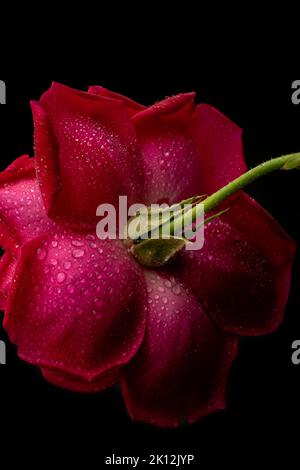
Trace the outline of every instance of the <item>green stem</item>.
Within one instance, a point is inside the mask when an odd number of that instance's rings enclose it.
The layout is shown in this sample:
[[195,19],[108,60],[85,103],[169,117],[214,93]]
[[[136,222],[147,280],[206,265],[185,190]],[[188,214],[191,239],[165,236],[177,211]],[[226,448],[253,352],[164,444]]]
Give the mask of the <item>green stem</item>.
[[[169,223],[170,228],[170,233],[173,234],[180,233],[184,224],[185,220],[195,222],[198,217],[200,204],[204,206],[204,212],[205,214],[217,208],[219,204],[232,195],[260,178],[277,170],[291,170],[300,167],[300,153],[295,153],[275,158],[270,160],[255,167],[239,177],[218,191],[204,199],[200,197],[191,199],[178,204],[190,203],[194,203],[193,207],[187,211],[178,212],[172,219],[163,223],[162,225]],[[160,233],[162,226],[161,226],[156,229]],[[196,202],[198,198],[200,202]],[[135,241],[140,242],[140,239]]]
[[298,162],[300,166],[300,153],[296,153],[272,159],[250,170],[215,193],[213,194],[203,201],[205,214],[206,213],[214,209],[224,200],[238,191],[244,188],[258,179],[264,176],[277,170],[285,169],[292,168],[294,162]]
[[[178,210],[168,220],[163,222],[156,227],[156,233],[161,236],[165,224],[169,224],[170,234],[178,234],[179,238],[173,238],[165,240],[161,237],[161,239],[152,239],[149,237],[145,240],[142,236],[134,240],[131,248],[133,256],[144,266],[152,268],[157,268],[163,266],[171,260],[184,246],[186,241],[182,237],[182,230],[185,226],[184,222],[197,221],[199,215],[203,215],[203,205],[205,214],[217,208],[219,204],[230,196],[239,191],[258,179],[276,170],[290,170],[300,168],[300,153],[297,153],[276,158],[261,164],[236,179],[215,193],[209,196],[203,200],[196,197],[173,206]],[[194,205],[186,213],[184,210],[180,211],[180,207],[185,203],[190,203]],[[219,213],[207,218],[203,223],[207,222],[220,215],[225,211]],[[152,232],[147,231],[143,234],[148,236]]]

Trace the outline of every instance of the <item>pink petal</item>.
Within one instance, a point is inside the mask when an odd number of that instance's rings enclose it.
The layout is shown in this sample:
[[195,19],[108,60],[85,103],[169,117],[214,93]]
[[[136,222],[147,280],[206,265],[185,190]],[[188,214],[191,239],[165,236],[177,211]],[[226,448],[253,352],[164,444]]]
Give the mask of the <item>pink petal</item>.
[[189,93],[185,93],[169,97],[161,101],[156,103],[152,106],[146,108],[133,118],[136,124],[142,123],[147,116],[149,118],[153,117],[155,119],[160,116],[161,117],[170,115],[171,116],[176,113],[185,110],[186,105],[191,109],[195,108],[194,107],[193,103],[196,95],[193,91]]
[[197,150],[200,166],[198,175],[201,194],[209,194],[213,193],[248,170],[247,169],[244,158],[242,135],[242,130],[224,115],[211,106],[205,104],[201,104],[197,106],[193,119],[192,128],[192,138],[194,146]]
[[64,389],[78,393],[93,393],[100,392],[110,387],[118,382],[120,373],[118,368],[105,375],[104,375],[96,381],[88,382],[80,380],[72,375],[66,374],[52,370],[48,369],[42,369],[43,376],[46,380],[54,385]]
[[170,98],[147,109],[135,115],[132,119],[135,124],[144,159],[148,203],[166,202],[171,203],[199,194],[210,194],[237,177],[246,170],[246,166],[243,153],[242,130],[218,111],[210,106],[203,104],[196,107],[192,104],[195,94],[191,93]]
[[270,333],[276,329],[282,321],[290,289],[291,272],[295,253],[295,244],[273,218],[253,200],[244,193],[240,193],[231,203],[229,212],[206,226],[204,248],[199,251],[183,251],[173,267],[186,283],[191,286],[208,313],[224,330],[241,335],[257,335]]
[[74,389],[78,381],[93,385],[86,385],[86,389],[99,388],[103,377],[108,377],[118,369],[129,362],[139,347],[144,336],[145,320],[145,303],[144,280],[139,268],[129,255],[122,243],[115,241],[101,241],[92,236],[62,231],[51,236],[43,237],[27,244],[22,248],[17,267],[14,288],[8,300],[9,305],[4,324],[13,342],[17,344],[20,357],[30,363],[47,370],[46,374],[51,380]]
[[146,107],[134,101],[129,98],[119,94],[111,91],[101,86],[91,86],[88,91],[93,94],[106,97],[120,101],[125,105],[127,111],[129,116],[131,117],[138,113],[142,111],[147,108]]
[[47,232],[53,228],[54,224],[46,215],[40,191],[35,176],[33,160],[26,156],[22,156],[0,174],[0,242],[3,247],[11,252],[17,253],[19,246],[28,241]]
[[5,253],[2,257],[0,261],[0,309],[4,311],[6,308],[6,303],[9,292],[11,286],[15,271],[16,265],[16,259],[8,253]]
[[58,148],[58,143],[54,134],[51,123],[47,115],[37,102],[31,101],[31,107],[34,119],[35,160],[36,170],[36,175],[39,183],[47,213],[49,212],[55,201],[61,188],[61,184],[59,176],[59,162],[57,156],[59,151]]
[[124,105],[118,100],[76,91],[59,84],[55,84],[42,96],[39,105],[32,103],[35,123],[35,142],[38,173],[43,194],[51,216],[59,216],[80,219],[85,218],[94,220],[97,206],[103,203],[117,204],[118,195],[128,195],[130,205],[140,199],[143,185],[143,169],[137,150],[135,129],[129,119]]
[[190,196],[198,194],[199,188],[199,173],[197,169],[199,165],[198,158],[189,133],[194,107],[193,103],[194,93],[189,93],[167,99],[135,115],[132,119],[136,126],[138,138],[143,156],[146,180],[146,199],[148,204],[162,202],[173,203]]
[[205,415],[225,407],[226,385],[230,368],[237,352],[237,342],[235,338],[221,333],[206,315],[190,290],[174,278],[163,274],[146,273],[149,296],[149,317],[144,342],[136,357],[125,371],[122,383],[123,396],[132,419],[148,422],[160,426],[178,426],[182,419],[192,422]]

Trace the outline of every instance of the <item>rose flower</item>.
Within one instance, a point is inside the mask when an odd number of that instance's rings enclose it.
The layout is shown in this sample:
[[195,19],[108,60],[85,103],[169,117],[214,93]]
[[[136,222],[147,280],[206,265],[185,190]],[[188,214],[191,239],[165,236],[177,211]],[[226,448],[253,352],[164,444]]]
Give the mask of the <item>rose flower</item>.
[[211,195],[247,171],[243,153],[241,129],[212,107],[205,104],[195,105],[193,93],[174,96],[147,108],[101,87],[92,87],[88,93],[81,92],[54,83],[38,102],[32,102],[35,132],[35,158],[21,156],[0,175],[0,229],[1,245],[5,251],[1,260],[0,303],[5,313],[4,326],[22,359],[40,368],[45,378],[57,386],[76,392],[98,392],[120,381],[125,404],[132,418],[161,426],[178,426],[183,419],[190,423],[225,406],[228,376],[237,353],[238,335],[262,335],[274,331],[281,323],[289,293],[295,244],[273,218],[241,190],[228,200],[228,211],[205,226],[205,247],[197,251],[182,250],[167,264],[159,269],[147,269],[135,260],[127,245],[120,240],[99,240],[96,236],[96,209],[102,202],[117,205],[119,195],[126,195],[130,204],[174,203],[197,194]]

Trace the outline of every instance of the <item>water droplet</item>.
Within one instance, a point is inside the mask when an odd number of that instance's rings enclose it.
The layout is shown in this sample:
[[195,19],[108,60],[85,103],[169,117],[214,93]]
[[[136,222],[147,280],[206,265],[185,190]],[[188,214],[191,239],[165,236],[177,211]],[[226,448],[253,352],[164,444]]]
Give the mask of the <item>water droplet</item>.
[[97,310],[93,310],[92,312],[96,319],[101,319],[103,317],[103,313],[102,312]]
[[168,302],[168,298],[167,297],[163,297],[162,300],[164,304],[167,304]]
[[72,254],[74,258],[79,258],[83,257],[85,253],[83,249],[78,249],[74,250]]
[[66,274],[62,272],[57,275],[57,280],[59,284],[60,282],[60,284],[64,282],[66,278]]
[[159,286],[158,289],[158,291],[162,293],[166,291],[165,290],[163,286]]
[[180,287],[179,285],[175,285],[174,287],[173,285],[172,291],[175,295],[179,295],[181,291]]
[[53,259],[50,261],[51,265],[56,266],[57,266],[58,262],[56,259]]
[[37,251],[37,258],[42,261],[43,260],[46,258],[47,254],[46,250],[43,248],[39,248]]
[[52,247],[56,248],[58,246],[58,242],[56,241],[52,241]]
[[65,261],[63,265],[66,270],[69,270],[71,267],[72,266],[70,261]]
[[69,293],[73,294],[75,290],[74,286],[70,285],[68,285],[67,289]]
[[90,234],[86,236],[86,239],[92,241],[93,241],[97,238],[93,235]]
[[83,242],[76,240],[74,240],[71,242],[74,247],[81,247],[85,244]]

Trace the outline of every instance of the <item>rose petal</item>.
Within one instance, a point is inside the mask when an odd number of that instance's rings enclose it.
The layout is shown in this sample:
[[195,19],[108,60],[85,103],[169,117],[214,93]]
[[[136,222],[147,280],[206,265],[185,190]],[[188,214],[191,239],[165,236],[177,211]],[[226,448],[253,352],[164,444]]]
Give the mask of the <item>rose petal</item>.
[[142,111],[147,108],[146,107],[130,99],[129,98],[119,94],[111,91],[101,86],[91,86],[88,91],[93,94],[106,97],[120,101],[125,105],[127,111],[129,116],[131,117],[138,113]]
[[197,251],[183,251],[180,255],[173,268],[193,289],[205,307],[207,312],[224,330],[242,335],[257,335],[270,333],[276,329],[282,321],[290,289],[291,272],[295,253],[295,244],[273,218],[253,200],[244,193],[240,193],[230,204],[230,210],[220,218],[206,225],[204,249]]
[[147,280],[149,295],[149,314],[146,334],[142,347],[124,373],[122,384],[123,396],[132,419],[144,421],[160,426],[178,426],[183,419],[192,422],[205,415],[225,407],[226,384],[230,368],[237,351],[237,343],[236,339],[219,331],[205,314],[201,306],[189,289],[172,277],[162,274],[147,273]]
[[165,202],[172,203],[199,194],[210,194],[234,179],[246,170],[246,166],[243,153],[242,130],[222,114],[210,106],[203,104],[196,107],[192,104],[195,94],[191,93],[170,98],[147,109],[137,114],[133,117],[144,158],[145,171],[147,183],[147,203]]
[[[95,387],[99,386],[102,375],[106,376],[128,362],[136,352],[143,338],[145,325],[145,297],[143,277],[138,267],[128,254],[123,244],[117,241],[101,241],[90,235],[74,234],[64,231],[29,242],[22,248],[17,267],[13,290],[8,301],[9,306],[4,324],[13,342],[17,344],[20,357],[30,363],[53,371],[89,384],[93,382]],[[69,379],[62,379],[66,385]]]
[[16,259],[8,253],[6,253],[1,257],[0,264],[0,309],[4,311],[6,308],[6,303],[8,295],[11,285],[15,271],[16,265]]
[[50,216],[55,217],[66,217],[80,219],[85,218],[94,220],[97,206],[103,203],[117,204],[118,195],[128,195],[129,203],[140,201],[143,184],[143,167],[137,152],[135,130],[122,103],[117,100],[76,91],[62,85],[55,84],[42,96],[39,105],[33,104],[33,109],[35,124],[35,143],[37,159],[37,167],[42,190],[45,196],[47,206],[51,205]]
[[59,162],[57,158],[58,152],[58,143],[54,134],[51,123],[47,115],[37,102],[33,101],[32,100],[31,105],[34,121],[35,158],[36,174],[41,190],[47,214],[53,205],[61,187],[59,175]]
[[111,372],[106,375],[102,376],[99,380],[90,382],[90,383],[79,380],[71,375],[62,373],[48,369],[42,369],[42,372],[45,379],[54,385],[67,390],[78,393],[93,393],[100,392],[110,387],[116,383],[119,379],[120,373],[118,367],[116,370]]
[[195,93],[189,93],[167,99],[137,114],[132,118],[137,130],[137,134],[144,160],[146,183],[145,191],[147,204],[166,202],[170,204],[199,193],[199,174],[197,170],[199,163],[189,133],[190,126],[194,107],[193,102]]
[[235,124],[223,114],[211,106],[204,104],[197,105],[192,124],[192,139],[194,145],[197,149],[200,166],[198,175],[201,194],[209,194],[213,193],[248,170],[244,158],[242,135],[242,129]]
[[0,175],[0,242],[3,247],[11,252],[17,253],[19,245],[24,243],[53,229],[54,224],[46,215],[38,183],[36,182],[33,160],[27,156],[23,156],[19,158],[3,172]]
[[147,108],[146,108],[134,117],[133,121],[137,124],[142,123],[146,117],[155,119],[160,116],[161,117],[176,114],[177,112],[186,111],[184,107],[189,106],[193,111],[194,107],[193,103],[196,95],[193,91],[189,93],[185,93],[169,97]]

